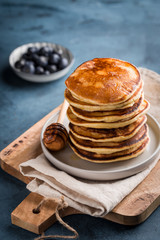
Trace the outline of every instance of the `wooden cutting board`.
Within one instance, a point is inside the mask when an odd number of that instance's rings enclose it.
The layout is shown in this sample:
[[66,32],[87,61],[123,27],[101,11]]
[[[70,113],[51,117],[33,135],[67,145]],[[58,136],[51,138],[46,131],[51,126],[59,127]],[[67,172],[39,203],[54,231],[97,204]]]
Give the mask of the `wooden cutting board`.
[[[154,168],[142,183],[141,183],[120,203],[108,214],[104,218],[121,224],[130,225],[135,225],[144,221],[160,204],[160,160]],[[33,126],[27,131],[14,141],[2,151],[0,156],[1,160],[1,168],[8,173],[13,176],[26,183],[30,183],[31,179],[22,176],[19,170],[19,164],[37,156],[42,152],[40,144],[40,135],[42,127],[48,118],[57,111],[60,110],[60,106],[59,106]],[[45,202],[42,207],[40,213],[37,214],[33,213],[33,209],[40,203],[43,197],[34,193],[30,193],[26,199],[13,211],[11,215],[12,223],[37,234],[41,233],[54,223],[55,219],[55,214],[56,204],[52,201]],[[145,98],[151,103],[150,113],[160,122],[160,100],[159,96],[160,88],[160,75],[150,70],[143,68],[139,68],[140,73],[144,83],[144,88]],[[79,213],[74,209],[69,207],[59,213],[63,216]]]
[[[159,206],[160,202],[160,160],[155,167],[143,182],[138,185],[124,200],[113,209],[113,211],[106,215],[104,218],[114,222],[126,225],[134,225],[138,224],[142,222]],[[26,177],[25,177],[20,173],[19,168],[19,164],[28,160],[36,157],[42,152],[40,144],[40,135],[42,127],[46,121],[51,115],[60,110],[61,106],[59,106],[38,122],[9,145],[3,150],[2,149],[0,157],[1,159],[1,168],[8,173],[13,176],[26,183],[28,183],[32,180]],[[43,197],[35,193],[30,193],[27,197],[11,214],[12,223],[35,233],[39,234],[46,230],[50,226],[56,221],[55,216],[56,203],[49,201],[45,202],[41,210],[38,214],[33,213],[33,209],[40,203]],[[61,216],[63,216],[80,213],[74,209],[69,207],[61,211]]]

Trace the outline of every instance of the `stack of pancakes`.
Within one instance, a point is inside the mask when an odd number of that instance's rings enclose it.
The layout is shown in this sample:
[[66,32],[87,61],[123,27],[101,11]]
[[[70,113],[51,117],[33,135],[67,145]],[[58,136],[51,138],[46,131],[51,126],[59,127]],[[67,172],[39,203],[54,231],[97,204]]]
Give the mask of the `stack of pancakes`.
[[83,159],[93,162],[101,163],[125,160],[130,159],[139,155],[144,151],[149,141],[148,130],[146,123],[147,118],[145,114],[149,107],[149,103],[144,99],[143,90],[143,82],[136,67],[127,62],[116,59],[108,58],[97,58],[86,62],[79,66],[69,77],[65,82],[67,87],[65,91],[65,99],[70,103],[67,113],[68,118],[70,122],[69,125],[70,133],[69,131],[70,145],[74,152]]

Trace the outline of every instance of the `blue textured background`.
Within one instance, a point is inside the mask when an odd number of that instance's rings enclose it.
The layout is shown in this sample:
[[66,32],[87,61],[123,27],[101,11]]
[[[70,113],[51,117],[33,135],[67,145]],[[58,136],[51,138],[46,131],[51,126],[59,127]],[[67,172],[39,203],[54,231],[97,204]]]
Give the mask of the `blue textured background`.
[[[156,0],[125,0],[103,0],[97,1],[89,0],[73,1],[65,0],[52,1],[46,0],[17,0],[13,1],[5,0],[0,0],[0,151],[40,119],[63,101],[63,94],[65,87],[64,82],[67,76],[82,62],[95,57],[114,57],[129,61],[137,66],[147,67],[160,73],[160,63],[159,59],[160,51],[160,1]],[[76,61],[70,72],[66,77],[54,82],[43,84],[31,83],[20,79],[10,69],[8,63],[8,58],[11,51],[20,45],[27,43],[37,41],[45,41],[59,43],[69,48],[75,57]],[[135,227],[122,226],[102,219],[83,215],[69,216],[64,219],[78,230],[81,239],[86,240],[90,239],[145,240],[159,239],[160,233],[160,210],[159,208],[142,224]],[[26,240],[33,239],[36,235],[12,225],[10,219],[10,213],[28,194],[24,184],[4,172],[0,168],[0,238],[5,240],[12,239],[18,240],[22,239]],[[60,224],[56,223],[47,232],[47,234],[63,233],[68,233]]]

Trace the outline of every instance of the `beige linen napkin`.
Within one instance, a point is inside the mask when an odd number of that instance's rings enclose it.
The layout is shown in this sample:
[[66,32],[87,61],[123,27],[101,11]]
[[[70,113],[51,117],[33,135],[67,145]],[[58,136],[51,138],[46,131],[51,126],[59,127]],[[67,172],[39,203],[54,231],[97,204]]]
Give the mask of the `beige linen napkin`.
[[[151,170],[155,165],[159,158],[158,158],[145,170],[135,175],[125,179],[113,181],[105,181],[101,182],[95,181],[91,181],[77,178],[57,169],[52,165],[48,162],[43,153],[35,159],[30,160],[20,165],[20,169],[22,174],[26,176],[35,178],[26,186],[30,191],[38,193],[46,197],[52,198],[58,198],[62,195],[64,196],[64,200],[68,203],[68,205],[86,214],[94,216],[104,216],[109,212],[127,195],[148,175]],[[145,83],[145,91],[147,98],[151,104],[151,112],[155,117],[159,117],[160,113],[160,99],[159,95],[160,89],[160,79],[159,75],[153,72],[146,69],[141,68],[140,71],[143,79]],[[146,88],[148,84],[149,88]]]
[[122,180],[114,181],[105,181],[101,182],[84,180],[73,177],[68,174],[53,167],[48,161],[43,154],[42,154],[35,159],[30,160],[20,165],[21,172],[26,176],[36,178],[28,184],[27,187],[31,192],[35,192],[40,194],[46,197],[53,198],[51,197],[58,198],[62,195],[64,196],[64,200],[68,203],[68,205],[86,214],[94,216],[101,216],[105,215],[110,211],[127,195],[144,179],[155,165],[156,161],[145,170],[144,171],[133,176]]

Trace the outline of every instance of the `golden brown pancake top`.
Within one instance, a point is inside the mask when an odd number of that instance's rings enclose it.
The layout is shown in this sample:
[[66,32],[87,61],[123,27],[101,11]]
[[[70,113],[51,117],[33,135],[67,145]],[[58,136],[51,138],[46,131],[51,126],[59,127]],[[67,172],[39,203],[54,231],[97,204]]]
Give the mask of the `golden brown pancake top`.
[[96,58],[86,62],[79,66],[69,77],[65,82],[67,87],[76,98],[82,101],[95,104],[117,104],[125,101],[131,97],[134,93],[140,82],[140,75],[136,67],[129,63],[121,60],[110,58]]

